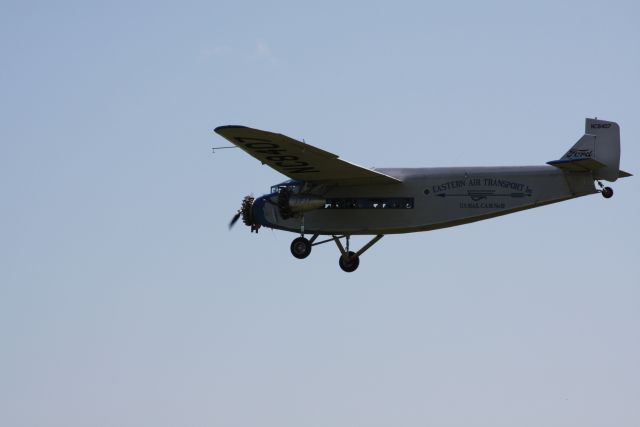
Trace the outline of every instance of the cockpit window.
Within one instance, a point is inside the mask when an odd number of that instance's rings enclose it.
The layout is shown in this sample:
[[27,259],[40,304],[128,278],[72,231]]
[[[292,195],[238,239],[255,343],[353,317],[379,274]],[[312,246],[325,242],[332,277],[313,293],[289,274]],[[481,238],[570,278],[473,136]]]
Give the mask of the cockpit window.
[[293,180],[289,180],[276,185],[275,185],[271,187],[271,194],[279,193],[284,189],[288,189],[295,193],[297,189],[299,189],[301,185],[301,182]]

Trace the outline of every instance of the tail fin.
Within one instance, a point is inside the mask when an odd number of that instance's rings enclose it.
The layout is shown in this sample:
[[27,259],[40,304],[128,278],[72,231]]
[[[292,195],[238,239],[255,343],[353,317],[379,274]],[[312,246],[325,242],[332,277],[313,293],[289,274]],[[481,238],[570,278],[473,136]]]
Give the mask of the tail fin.
[[601,179],[614,182],[620,175],[619,165],[620,159],[620,131],[618,123],[601,120],[587,118],[585,122],[585,133],[573,147],[559,160],[548,162],[552,166],[567,170],[582,171],[592,171],[594,179]]

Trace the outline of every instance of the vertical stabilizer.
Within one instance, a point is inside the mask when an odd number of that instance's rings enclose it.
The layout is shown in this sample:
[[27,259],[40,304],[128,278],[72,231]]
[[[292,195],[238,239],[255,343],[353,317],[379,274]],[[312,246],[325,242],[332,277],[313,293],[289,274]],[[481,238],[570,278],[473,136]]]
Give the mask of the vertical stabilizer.
[[587,118],[585,122],[585,133],[560,160],[547,163],[557,167],[568,170],[591,170],[595,179],[601,179],[614,182],[620,175],[619,167],[620,157],[620,130],[617,123],[608,121]]

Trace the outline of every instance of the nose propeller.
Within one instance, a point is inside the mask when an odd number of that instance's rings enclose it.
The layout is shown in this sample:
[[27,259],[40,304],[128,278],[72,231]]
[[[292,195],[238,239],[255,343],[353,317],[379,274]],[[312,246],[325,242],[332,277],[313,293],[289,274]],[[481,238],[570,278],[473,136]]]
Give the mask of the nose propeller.
[[232,218],[229,224],[229,230],[231,230],[234,226],[238,220],[241,216],[241,211],[238,211]]

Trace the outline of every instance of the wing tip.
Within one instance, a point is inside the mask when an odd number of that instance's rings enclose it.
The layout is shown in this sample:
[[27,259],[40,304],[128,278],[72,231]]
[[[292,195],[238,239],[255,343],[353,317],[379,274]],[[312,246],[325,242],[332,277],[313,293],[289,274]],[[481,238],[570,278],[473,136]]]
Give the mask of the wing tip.
[[224,126],[219,126],[214,129],[214,132],[221,134],[221,130],[222,131],[226,129],[244,129],[248,128],[246,126],[238,125],[222,125]]

